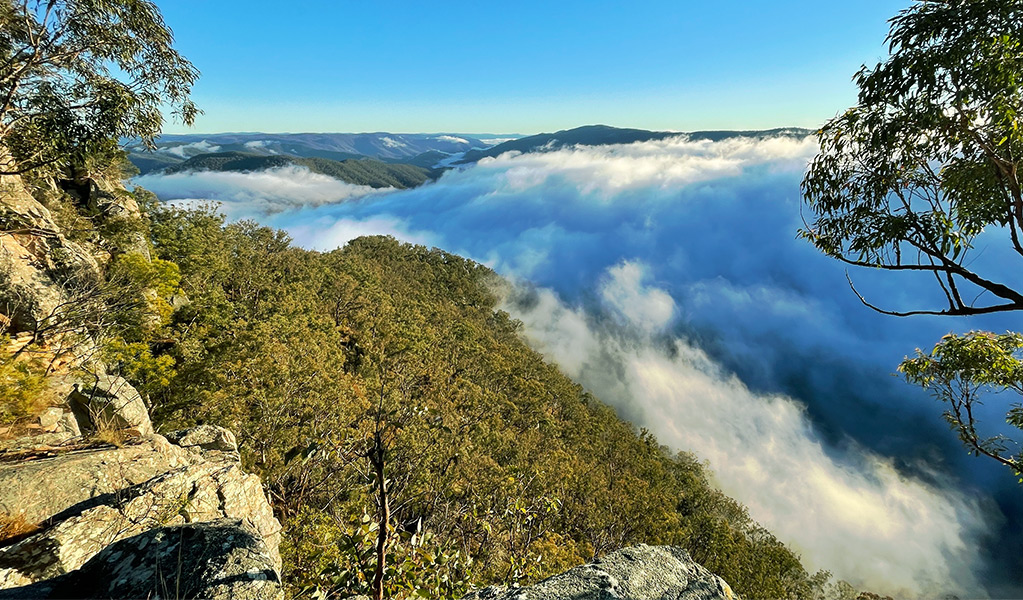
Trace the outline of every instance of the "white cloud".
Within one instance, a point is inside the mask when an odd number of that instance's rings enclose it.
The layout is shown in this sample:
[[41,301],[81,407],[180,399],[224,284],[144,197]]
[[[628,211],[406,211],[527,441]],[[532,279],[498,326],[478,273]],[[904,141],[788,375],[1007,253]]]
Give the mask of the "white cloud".
[[[709,462],[722,489],[747,504],[751,515],[800,552],[808,568],[824,568],[860,586],[897,595],[935,597],[946,592],[975,593],[981,588],[973,574],[979,563],[975,550],[976,537],[985,530],[983,511],[966,495],[900,474],[887,459],[867,450],[830,454],[816,436],[801,404],[783,396],[754,394],[736,378],[721,370],[704,352],[681,339],[674,339],[667,353],[643,335],[633,337],[596,331],[586,313],[568,308],[549,290],[541,290],[526,303],[507,302],[503,308],[524,322],[529,340],[570,375],[604,400],[629,411],[662,442],[677,448],[690,448]],[[611,268],[610,281],[637,281],[636,271],[625,265]]]
[[269,147],[270,142],[266,140],[252,140],[244,143],[244,147],[254,150],[261,150],[267,152],[271,154],[278,154],[277,151]]
[[389,235],[406,242],[427,245],[435,244],[435,236],[429,233],[411,230],[403,220],[389,215],[381,215],[362,220],[352,219],[343,219],[318,222],[313,218],[306,224],[292,227],[289,231],[296,243],[308,248],[327,251],[343,246],[349,241],[358,237],[372,235]]
[[217,152],[222,148],[218,145],[214,145],[206,140],[201,140],[203,141],[179,145],[172,147],[163,148],[162,151],[171,154],[184,158],[188,158],[199,154]]
[[447,135],[443,135],[435,138],[440,141],[445,141],[453,143],[460,144],[468,145],[469,141],[463,138]]
[[647,276],[647,268],[643,263],[626,261],[608,269],[608,276],[603,282],[600,289],[602,298],[612,310],[632,325],[647,333],[652,333],[662,329],[670,322],[676,305],[669,294],[662,290],[645,285],[643,281]]
[[494,138],[481,138],[480,141],[490,146],[498,145],[499,144],[520,138],[512,137],[496,137]]
[[[958,589],[975,596],[985,593],[977,579],[983,554],[999,542],[979,541],[999,513],[969,501],[994,479],[986,463],[966,460],[931,398],[890,376],[901,357],[963,323],[944,320],[894,320],[870,312],[848,291],[843,268],[794,236],[801,223],[799,181],[816,148],[811,139],[732,140],[691,142],[682,137],[628,145],[570,148],[539,154],[510,153],[444,175],[438,182],[416,189],[366,197],[356,201],[282,212],[262,220],[290,231],[304,246],[327,249],[361,232],[388,233],[475,258],[501,272],[545,287],[533,309],[516,309],[532,340],[563,368],[637,424],[654,430],[663,442],[708,458],[724,490],[749,506],[754,517],[804,554],[806,562],[878,591]],[[863,290],[894,302],[927,294],[913,279],[854,274]]]
[[405,142],[388,137],[380,137],[381,142],[386,146],[390,148],[403,148],[407,146]]
[[220,202],[225,213],[232,218],[256,217],[289,209],[335,203],[387,192],[392,190],[379,190],[366,186],[349,184],[325,175],[314,173],[305,167],[289,166],[254,172],[206,171],[188,171],[169,174],[152,173],[135,178],[132,182],[157,194],[162,200],[201,199]]

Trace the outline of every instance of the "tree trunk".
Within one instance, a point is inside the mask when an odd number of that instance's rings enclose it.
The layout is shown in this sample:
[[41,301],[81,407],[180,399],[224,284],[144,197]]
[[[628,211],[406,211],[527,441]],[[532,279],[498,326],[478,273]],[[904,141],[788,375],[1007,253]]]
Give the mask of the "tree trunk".
[[377,560],[372,587],[373,600],[383,600],[383,582],[386,557],[386,545],[388,538],[389,506],[384,469],[385,461],[385,450],[378,434],[374,442],[375,446],[370,456],[378,484],[379,503],[378,528],[376,555]]

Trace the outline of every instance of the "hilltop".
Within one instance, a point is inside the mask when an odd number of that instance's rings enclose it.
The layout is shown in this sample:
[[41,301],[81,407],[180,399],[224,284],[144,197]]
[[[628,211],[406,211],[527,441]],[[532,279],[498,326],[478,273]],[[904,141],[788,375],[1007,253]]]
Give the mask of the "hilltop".
[[487,157],[496,157],[507,152],[523,152],[551,151],[573,146],[593,146],[636,143],[678,137],[682,137],[694,141],[703,140],[718,141],[729,138],[742,137],[757,139],[772,137],[805,137],[812,134],[811,130],[796,128],[779,128],[768,130],[746,131],[700,131],[688,133],[619,128],[602,125],[591,125],[549,133],[538,134],[504,142],[483,150],[470,150],[457,162],[460,164],[471,163]]
[[189,171],[256,171],[291,166],[302,166],[313,172],[329,176],[351,184],[369,186],[375,188],[395,188],[400,189],[416,187],[439,176],[437,171],[409,164],[391,164],[368,158],[352,158],[341,160],[314,157],[305,158],[283,155],[262,155],[232,151],[198,154],[182,162],[166,168],[163,172],[170,173]]

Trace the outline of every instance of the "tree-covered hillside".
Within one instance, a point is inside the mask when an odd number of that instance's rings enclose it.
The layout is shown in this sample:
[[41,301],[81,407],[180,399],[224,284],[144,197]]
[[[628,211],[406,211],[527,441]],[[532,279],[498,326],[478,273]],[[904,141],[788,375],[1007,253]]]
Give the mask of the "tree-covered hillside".
[[254,171],[294,165],[305,167],[315,173],[323,174],[353,184],[379,188],[392,187],[402,189],[415,187],[435,178],[438,175],[425,168],[408,164],[394,164],[371,159],[348,159],[340,161],[326,158],[304,158],[280,155],[264,155],[236,152],[218,152],[201,154],[166,168],[167,173],[190,171]]
[[321,254],[292,247],[283,233],[249,223],[227,224],[212,211],[151,206],[154,254],[180,266],[180,287],[188,300],[138,354],[124,356],[116,368],[148,396],[158,423],[165,428],[213,422],[237,431],[246,465],[264,478],[286,528],[287,576],[295,591],[321,589],[333,597],[368,590],[382,506],[388,506],[389,589],[397,596],[418,588],[449,596],[472,584],[536,580],[628,544],[640,542],[682,544],[702,563],[750,598],[811,597],[813,583],[795,555],[747,516],[745,509],[710,486],[704,468],[690,455],[673,453],[627,423],[527,347],[518,335],[518,324],[497,308],[501,280],[485,267],[450,254],[381,237],[360,238],[335,251]]
[[469,163],[476,162],[486,157],[496,157],[507,152],[515,151],[525,153],[539,151],[549,151],[577,145],[592,146],[635,143],[681,136],[691,140],[706,140],[715,141],[735,137],[748,137],[756,139],[769,137],[782,136],[804,137],[813,133],[811,130],[796,128],[782,128],[758,131],[700,131],[688,133],[611,127],[604,125],[590,125],[550,133],[543,133],[511,140],[483,150],[471,150],[465,153],[459,163]]

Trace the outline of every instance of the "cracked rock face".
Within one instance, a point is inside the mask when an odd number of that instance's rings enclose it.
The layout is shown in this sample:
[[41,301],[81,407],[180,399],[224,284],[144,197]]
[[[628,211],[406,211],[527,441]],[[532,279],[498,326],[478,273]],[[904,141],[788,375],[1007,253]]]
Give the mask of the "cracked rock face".
[[[50,212],[28,192],[18,175],[0,175],[0,229],[5,235],[0,236],[0,283],[4,284],[5,292],[0,298],[0,312],[6,312],[14,333],[30,331],[53,314],[67,297],[66,292],[52,275],[57,272],[79,270],[98,274],[100,270],[98,262],[82,245],[67,239],[55,223]],[[5,150],[0,147],[0,162],[5,157]]]
[[199,598],[219,600],[283,599],[283,592],[279,572],[266,543],[256,531],[238,520],[221,519],[214,521],[157,528],[119,541],[105,548],[74,572],[32,585],[0,591],[0,600],[31,598]]
[[686,551],[680,548],[639,545],[614,552],[593,563],[577,567],[528,587],[518,588],[491,587],[468,594],[463,600],[727,600],[736,598],[728,584],[723,580],[692,560]]
[[279,572],[280,562],[278,551],[280,528],[265,497],[259,478],[243,472],[235,452],[186,450],[156,435],[121,448],[88,448],[61,453],[51,457],[0,464],[0,508],[12,514],[21,513],[28,522],[43,524],[39,532],[0,547],[0,588],[25,585],[55,577],[82,567],[87,561],[115,542],[158,528],[228,518],[238,519],[265,541],[268,560]]

